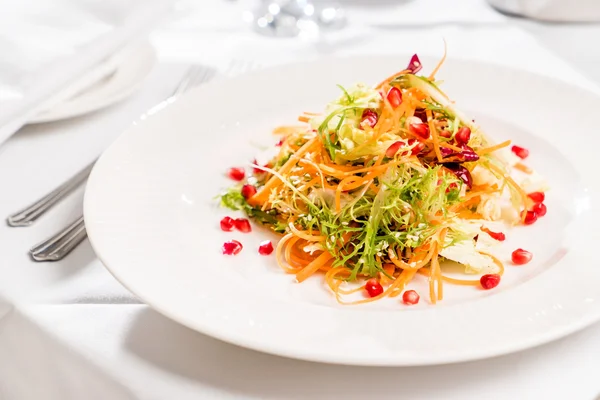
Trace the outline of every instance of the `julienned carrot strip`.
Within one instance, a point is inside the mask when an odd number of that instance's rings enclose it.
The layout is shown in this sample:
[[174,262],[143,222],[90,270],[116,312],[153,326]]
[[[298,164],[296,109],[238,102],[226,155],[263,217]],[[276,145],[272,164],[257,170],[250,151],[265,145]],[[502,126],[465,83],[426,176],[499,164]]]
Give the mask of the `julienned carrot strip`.
[[306,131],[306,126],[280,126],[276,128],[271,132],[275,135],[283,135],[287,136],[291,134],[296,133],[303,131]]
[[458,147],[453,145],[452,145],[448,143],[442,142],[439,143],[440,147],[444,147],[455,151],[459,153],[463,151],[464,150]]
[[309,122],[311,118],[307,116],[303,115],[298,117],[298,121],[307,123]]
[[300,271],[296,275],[296,279],[299,283],[304,281],[318,270],[327,262],[334,257],[328,252],[323,252],[316,258]]
[[447,52],[447,45],[445,39],[444,42],[444,51],[443,56],[434,69],[431,73],[428,78],[429,80],[433,80],[435,77],[435,76],[445,61],[446,60]]
[[518,163],[514,165],[514,168],[523,172],[527,174],[532,174],[533,172],[534,171],[522,163]]
[[476,151],[477,154],[481,156],[482,155],[490,153],[500,149],[509,146],[512,142],[508,140],[503,142],[496,145],[485,148],[480,149]]
[[344,189],[344,187],[347,183],[363,178],[352,176],[344,178],[340,181],[336,189],[335,196],[335,205],[336,213],[340,213],[341,209],[341,194]]
[[293,222],[289,222],[288,226],[291,232],[296,236],[301,238],[302,239],[312,242],[321,242],[327,239],[323,236],[319,235],[312,235],[304,231],[299,230],[295,227]]
[[[315,144],[319,143],[318,137],[314,137],[308,141],[295,153],[288,160],[277,172],[281,175],[285,175],[296,165],[303,155],[313,148]],[[280,180],[276,177],[272,176],[258,193],[248,199],[248,203],[253,206],[258,206],[266,202],[271,190],[275,188],[281,184]]]
[[428,118],[428,124],[433,143],[436,156],[438,160],[438,162],[442,162],[442,157],[439,146],[439,140],[437,132],[435,125],[433,121],[432,114],[431,110],[426,110],[427,120]]

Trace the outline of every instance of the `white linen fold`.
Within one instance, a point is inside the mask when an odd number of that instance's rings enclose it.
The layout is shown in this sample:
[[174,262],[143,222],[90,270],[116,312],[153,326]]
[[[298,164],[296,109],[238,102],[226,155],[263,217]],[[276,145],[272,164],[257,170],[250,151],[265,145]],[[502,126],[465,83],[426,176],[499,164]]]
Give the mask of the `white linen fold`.
[[[49,107],[101,77],[95,68],[128,43],[148,33],[170,8],[170,0],[131,0],[126,2],[117,0],[19,0],[6,3],[0,15],[0,53],[4,55],[0,61],[0,144],[39,111]],[[79,86],[65,91],[73,81],[79,81]]]

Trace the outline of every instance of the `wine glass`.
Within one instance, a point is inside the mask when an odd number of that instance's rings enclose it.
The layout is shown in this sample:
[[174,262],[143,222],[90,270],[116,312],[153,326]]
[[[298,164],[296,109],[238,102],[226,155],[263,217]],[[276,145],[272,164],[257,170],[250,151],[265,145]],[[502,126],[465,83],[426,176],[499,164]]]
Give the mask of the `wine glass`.
[[253,27],[258,33],[270,36],[281,37],[288,37],[301,35],[314,36],[318,35],[321,31],[341,29],[346,23],[346,18],[343,10],[337,4],[330,1],[298,0],[263,0],[256,10],[252,13]]

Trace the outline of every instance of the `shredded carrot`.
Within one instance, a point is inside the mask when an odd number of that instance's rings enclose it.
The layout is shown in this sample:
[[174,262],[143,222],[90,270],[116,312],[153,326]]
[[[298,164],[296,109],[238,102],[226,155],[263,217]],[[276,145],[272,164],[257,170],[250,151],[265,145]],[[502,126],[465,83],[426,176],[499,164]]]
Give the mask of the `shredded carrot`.
[[439,140],[436,128],[434,123],[433,122],[432,113],[430,109],[426,110],[427,120],[428,118],[428,124],[433,142],[435,152],[438,162],[442,162],[442,157],[439,146]]
[[[432,111],[430,105],[440,103],[429,91],[415,87],[402,87],[402,103],[393,107],[385,95],[394,79],[410,71],[404,70],[389,77],[375,87],[384,95],[376,107],[377,119],[373,127],[363,122],[352,131],[354,146],[346,146],[336,132],[328,132],[329,137],[315,134],[308,126],[281,126],[272,132],[281,136],[279,154],[268,163],[276,167],[252,166],[265,173],[255,173],[252,179],[242,183],[255,185],[258,191],[243,204],[250,215],[254,210],[259,220],[276,231],[286,230],[276,247],[274,256],[281,268],[301,282],[316,274],[324,277],[326,285],[340,304],[361,304],[400,296],[419,273],[427,278],[430,303],[435,304],[444,298],[445,284],[478,286],[479,280],[454,278],[443,274],[443,250],[446,245],[445,238],[455,219],[478,220],[484,218],[476,211],[485,195],[500,193],[508,185],[527,211],[530,201],[523,190],[494,159],[487,157],[478,163],[503,181],[499,184],[463,186],[457,198],[427,186],[430,182],[439,184],[450,172],[439,166],[442,162],[463,162],[459,157],[441,157],[448,149],[457,154],[463,151],[448,135],[440,135],[451,123],[444,114]],[[425,115],[430,134],[429,139],[417,138],[422,148],[420,154],[412,155],[400,150],[392,156],[387,150],[392,142],[411,140],[414,135],[408,128],[406,119],[416,114],[421,118]],[[510,140],[477,150],[480,157],[511,145]],[[432,81],[446,59],[446,43],[444,43],[444,55],[429,76]],[[375,292],[365,286],[368,279],[375,279],[383,287]],[[305,112],[297,119],[306,123],[318,113]],[[340,120],[355,123],[360,114],[344,115]],[[502,275],[504,267],[496,257],[482,252],[493,260]],[[423,186],[412,174],[422,174],[430,179]],[[514,169],[527,173],[533,172],[521,162]],[[375,215],[380,215],[378,222],[385,230],[370,225]],[[419,246],[412,244],[415,240],[412,235],[418,236]],[[404,184],[417,195],[405,191]],[[515,207],[522,211],[518,200]],[[471,171],[473,162],[466,165]]]
[[534,171],[522,163],[518,163],[514,165],[514,168],[523,172],[527,174],[532,174],[533,172]]
[[324,252],[321,254],[300,271],[296,275],[296,280],[301,283],[313,274],[322,267],[325,263],[334,257],[328,252]]
[[481,156],[498,150],[505,147],[509,146],[511,144],[511,140],[508,140],[503,142],[496,145],[485,148],[484,148],[477,150],[477,154]]
[[445,61],[446,60],[447,52],[447,44],[445,40],[444,41],[444,51],[443,56],[436,66],[434,70],[431,73],[428,78],[429,80],[433,80],[435,77],[435,76]]

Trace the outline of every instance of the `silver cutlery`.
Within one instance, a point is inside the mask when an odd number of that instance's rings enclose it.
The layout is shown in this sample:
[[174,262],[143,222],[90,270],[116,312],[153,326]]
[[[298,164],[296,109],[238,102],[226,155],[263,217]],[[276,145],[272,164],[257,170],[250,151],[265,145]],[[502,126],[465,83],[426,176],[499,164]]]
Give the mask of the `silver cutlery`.
[[95,161],[94,161],[64,183],[34,203],[22,210],[21,210],[7,218],[8,225],[15,227],[22,227],[31,225],[36,220],[71,192],[83,182],[86,180],[93,167]]
[[[80,216],[73,222],[54,235],[31,248],[30,254],[34,261],[56,261],[60,260],[66,256],[86,238],[87,234],[83,216]],[[210,68],[195,66],[188,70],[168,100],[173,100],[190,89],[213,78],[214,74]],[[15,215],[18,216],[44,200],[51,197],[53,200],[49,206],[38,212],[28,225],[59,201],[59,200],[67,194],[62,194],[58,199],[50,195],[60,191],[61,188],[70,187],[71,190],[85,180],[91,171],[94,163],[87,167],[61,186],[39,200],[31,206]],[[252,63],[235,60],[230,64],[226,76],[231,76],[259,66]],[[25,225],[12,225],[9,220],[10,226],[27,226]],[[79,176],[83,174],[83,178]]]
[[87,233],[85,227],[83,216],[80,216],[78,219],[55,235],[30,249],[30,256],[36,261],[56,261],[61,259],[68,254],[87,237]]

